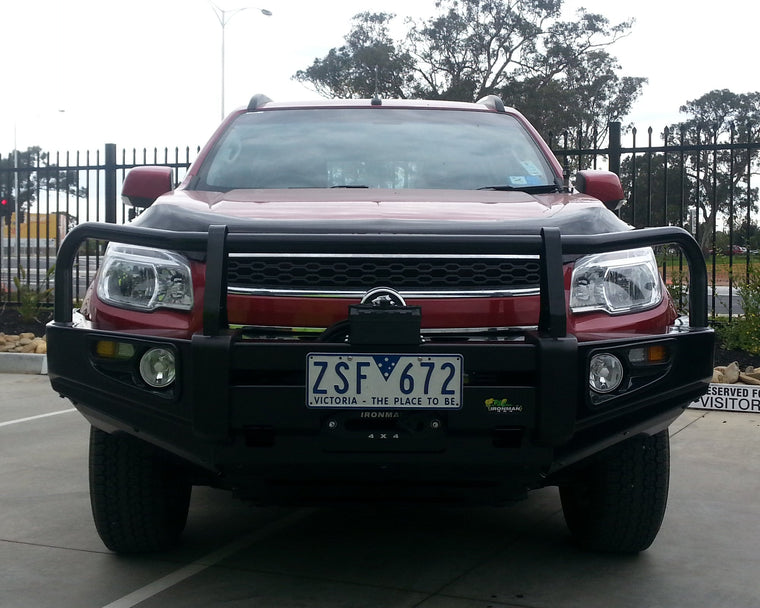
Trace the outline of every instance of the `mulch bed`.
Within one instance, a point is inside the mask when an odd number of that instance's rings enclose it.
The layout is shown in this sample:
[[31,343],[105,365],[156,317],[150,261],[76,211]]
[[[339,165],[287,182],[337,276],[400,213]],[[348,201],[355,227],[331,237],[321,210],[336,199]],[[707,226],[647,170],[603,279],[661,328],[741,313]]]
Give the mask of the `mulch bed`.
[[739,364],[739,369],[743,371],[749,366],[756,368],[760,368],[760,356],[750,354],[744,351],[733,350],[721,348],[717,348],[715,357],[716,365],[727,365],[735,361]]
[[23,333],[32,333],[39,338],[45,336],[45,325],[52,317],[52,312],[44,311],[40,311],[35,320],[31,321],[24,321],[15,307],[4,305],[0,305],[0,333],[4,333],[7,335],[17,335]]

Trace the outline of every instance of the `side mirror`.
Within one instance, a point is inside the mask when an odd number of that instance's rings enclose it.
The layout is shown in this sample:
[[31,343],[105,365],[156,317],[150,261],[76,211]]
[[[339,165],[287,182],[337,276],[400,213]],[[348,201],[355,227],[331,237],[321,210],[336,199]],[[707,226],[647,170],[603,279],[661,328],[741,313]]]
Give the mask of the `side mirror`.
[[584,170],[578,172],[575,177],[575,188],[580,192],[598,199],[611,211],[616,211],[626,202],[619,177],[614,173],[608,171],[594,170]]
[[158,197],[173,190],[172,177],[172,171],[171,167],[155,166],[142,166],[134,168],[127,174],[122,187],[122,198],[125,204],[141,208],[149,207]]

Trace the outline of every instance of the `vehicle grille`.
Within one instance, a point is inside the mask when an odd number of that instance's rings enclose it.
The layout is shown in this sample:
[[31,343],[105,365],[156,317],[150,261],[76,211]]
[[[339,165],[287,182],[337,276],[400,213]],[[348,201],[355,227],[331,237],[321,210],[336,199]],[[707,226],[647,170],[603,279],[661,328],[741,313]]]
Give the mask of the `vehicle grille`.
[[530,289],[539,287],[540,260],[506,257],[387,257],[277,256],[255,257],[230,257],[228,267],[228,287],[233,288],[283,290],[340,291],[365,290],[379,286],[386,286],[399,290],[430,291]]

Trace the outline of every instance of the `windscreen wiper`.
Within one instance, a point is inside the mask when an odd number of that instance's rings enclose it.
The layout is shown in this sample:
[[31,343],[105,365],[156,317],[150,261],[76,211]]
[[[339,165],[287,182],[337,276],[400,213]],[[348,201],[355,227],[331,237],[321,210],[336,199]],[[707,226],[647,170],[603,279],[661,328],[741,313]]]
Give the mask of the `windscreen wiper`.
[[518,186],[502,185],[484,186],[477,189],[479,190],[508,191],[517,191],[532,194],[540,194],[561,192],[562,188],[555,184],[547,184],[543,185],[534,185]]

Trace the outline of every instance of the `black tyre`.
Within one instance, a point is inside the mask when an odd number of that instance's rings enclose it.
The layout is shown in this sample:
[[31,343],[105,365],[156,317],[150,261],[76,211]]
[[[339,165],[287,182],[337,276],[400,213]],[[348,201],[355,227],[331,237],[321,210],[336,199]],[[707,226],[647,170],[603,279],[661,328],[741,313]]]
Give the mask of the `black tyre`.
[[192,485],[180,467],[165,453],[144,442],[124,434],[109,434],[93,427],[90,436],[89,465],[90,493],[93,516],[97,530],[106,547],[117,553],[138,553],[164,550],[176,544],[186,524]]
[[572,534],[581,546],[589,550],[620,553],[636,553],[647,549],[654,540],[661,526],[667,503],[670,464],[668,431],[664,430],[656,435],[635,437],[607,450],[578,472],[572,483],[560,486],[560,495],[565,520]]

